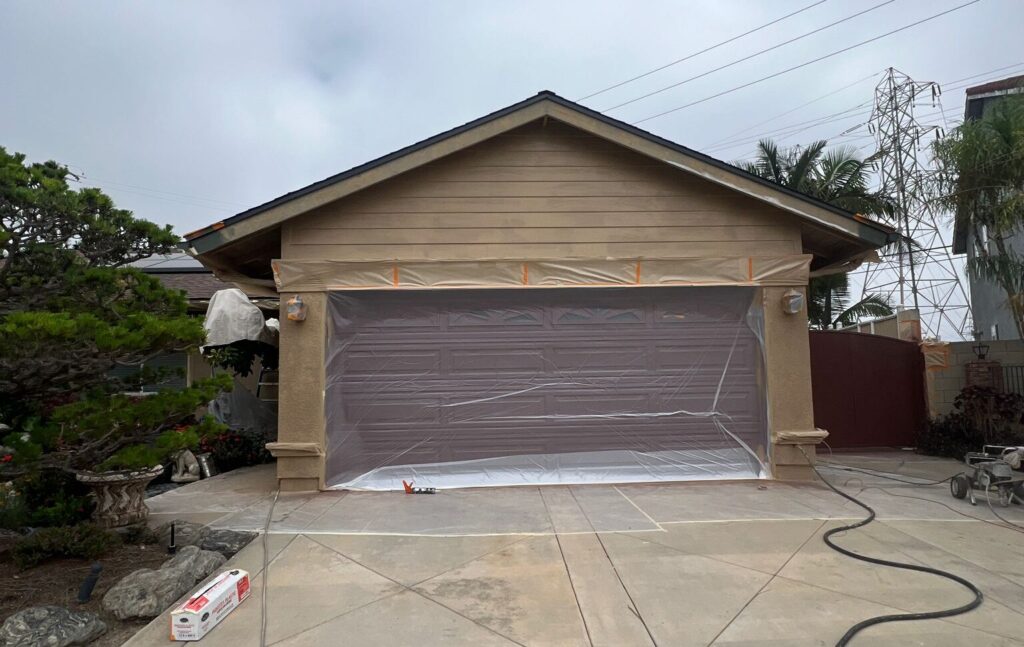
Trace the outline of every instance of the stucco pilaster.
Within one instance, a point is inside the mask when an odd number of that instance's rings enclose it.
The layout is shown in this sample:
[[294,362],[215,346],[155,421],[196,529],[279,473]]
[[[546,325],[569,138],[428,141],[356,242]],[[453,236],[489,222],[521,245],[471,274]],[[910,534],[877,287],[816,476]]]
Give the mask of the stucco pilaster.
[[772,443],[772,467],[775,478],[782,479],[811,480],[814,476],[807,459],[814,460],[816,444],[825,436],[814,425],[811,382],[809,339],[806,304],[797,314],[786,314],[783,309],[783,296],[788,290],[795,289],[806,295],[806,286],[764,287],[762,293],[764,310],[766,373],[770,439]]
[[277,472],[282,491],[296,491],[323,488],[325,445],[324,391],[325,387],[325,351],[327,324],[327,294],[322,292],[310,292],[299,294],[307,307],[306,320],[301,321],[288,321],[285,310],[287,301],[293,294],[281,294],[278,441],[267,445],[277,460]]

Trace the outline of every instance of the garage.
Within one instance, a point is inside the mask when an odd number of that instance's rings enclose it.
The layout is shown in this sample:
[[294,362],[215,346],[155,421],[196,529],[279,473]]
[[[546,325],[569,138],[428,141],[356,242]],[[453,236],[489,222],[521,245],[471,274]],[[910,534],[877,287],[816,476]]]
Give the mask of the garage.
[[723,478],[764,478],[767,443],[760,352],[756,328],[760,319],[752,288],[699,288],[558,289],[332,293],[329,300],[331,327],[327,364],[327,485],[334,487],[396,490],[404,479],[428,487],[648,481]]
[[278,438],[269,443],[282,491],[402,488],[402,480],[436,488],[717,479],[808,479],[824,430],[814,427],[806,304],[808,277],[853,269],[896,238],[893,230],[547,92],[532,97],[269,201],[187,235],[187,250],[224,280],[281,302]]

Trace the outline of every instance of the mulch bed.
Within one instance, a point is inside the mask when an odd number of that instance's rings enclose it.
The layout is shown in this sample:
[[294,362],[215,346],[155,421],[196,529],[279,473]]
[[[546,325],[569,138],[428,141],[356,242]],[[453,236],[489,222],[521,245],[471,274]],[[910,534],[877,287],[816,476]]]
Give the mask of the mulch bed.
[[11,538],[1,538],[0,543],[0,623],[13,613],[31,606],[51,605],[62,606],[72,610],[85,610],[99,615],[108,626],[106,633],[91,644],[91,647],[116,647],[121,645],[150,621],[146,620],[119,621],[105,611],[101,604],[102,596],[122,577],[141,568],[157,568],[169,558],[165,547],[158,545],[123,545],[97,560],[104,566],[89,603],[77,604],[78,587],[89,573],[93,561],[78,559],[54,559],[20,572],[10,558],[9,548],[15,543]]

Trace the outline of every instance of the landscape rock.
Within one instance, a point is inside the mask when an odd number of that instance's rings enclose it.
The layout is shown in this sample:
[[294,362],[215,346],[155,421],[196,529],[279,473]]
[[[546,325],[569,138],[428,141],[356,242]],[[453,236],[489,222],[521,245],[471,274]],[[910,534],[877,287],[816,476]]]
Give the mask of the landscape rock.
[[257,532],[222,529],[211,531],[201,542],[200,547],[204,550],[212,551],[220,553],[229,559],[242,549],[257,536]]
[[194,580],[190,587],[210,574],[226,562],[226,557],[217,552],[204,550],[196,546],[187,546],[182,548],[171,558],[163,564],[158,572],[174,570],[182,570],[192,576]]
[[108,627],[96,614],[80,611],[73,611],[57,606],[28,607],[8,617],[0,629],[0,645],[7,647],[62,647],[74,645],[86,645],[104,633]]
[[131,618],[153,618],[161,613],[179,598],[187,593],[198,583],[224,564],[226,558],[219,553],[203,550],[196,546],[185,546],[172,558],[166,561],[159,570],[141,569],[133,572],[118,581],[104,596],[102,602],[104,608],[120,620]]
[[[211,532],[209,528],[201,524],[180,520],[174,520],[175,545],[179,548],[185,546],[197,546],[201,545],[203,541]],[[168,545],[170,538],[172,521],[158,527],[156,532],[160,535],[163,545]]]

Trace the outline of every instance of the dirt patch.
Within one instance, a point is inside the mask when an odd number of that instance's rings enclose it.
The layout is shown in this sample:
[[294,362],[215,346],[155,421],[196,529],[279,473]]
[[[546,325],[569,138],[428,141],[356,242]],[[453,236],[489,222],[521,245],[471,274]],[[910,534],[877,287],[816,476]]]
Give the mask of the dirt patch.
[[108,626],[107,632],[91,644],[91,647],[116,647],[121,645],[150,621],[146,620],[119,621],[105,611],[101,604],[102,597],[120,578],[138,569],[147,568],[157,569],[168,557],[165,546],[157,545],[123,545],[98,560],[104,567],[89,603],[81,604],[76,602],[79,586],[90,571],[93,561],[78,559],[55,559],[20,572],[10,559],[9,549],[14,540],[3,538],[0,542],[0,622],[19,610],[32,606],[55,605],[75,610],[84,610],[98,614]]

